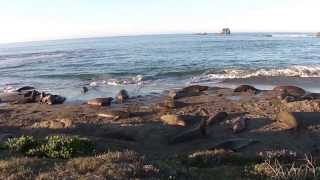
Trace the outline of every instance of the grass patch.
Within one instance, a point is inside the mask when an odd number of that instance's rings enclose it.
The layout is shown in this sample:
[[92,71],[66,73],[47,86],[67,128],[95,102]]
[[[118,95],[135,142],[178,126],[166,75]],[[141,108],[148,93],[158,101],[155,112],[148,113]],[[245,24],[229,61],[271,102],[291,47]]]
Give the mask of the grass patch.
[[88,139],[76,137],[58,136],[49,136],[42,140],[36,140],[31,136],[20,136],[22,137],[7,139],[6,146],[10,151],[14,152],[18,152],[28,156],[33,156],[53,158],[59,158],[66,159],[71,158],[76,156],[89,155],[94,152],[94,145]]
[[40,159],[35,157],[29,158],[31,157],[24,157],[22,158],[16,157],[12,158],[11,158],[4,160],[0,160],[0,179],[21,180],[29,180],[35,179],[39,171],[44,170],[49,170],[53,166],[53,162],[47,159]]
[[123,152],[111,152],[107,153],[94,157],[83,157],[72,159],[62,166],[58,166],[55,168],[55,172],[50,172],[42,173],[38,176],[44,179],[62,179],[65,177],[72,177],[75,179],[134,179],[153,178],[157,178],[159,175],[159,170],[155,167],[145,161],[144,157],[140,156],[136,153],[132,151],[125,151]]
[[282,163],[278,160],[276,159],[272,160],[268,160],[262,163],[257,164],[253,166],[251,171],[250,173],[256,176],[269,179],[288,179],[292,180],[307,179],[319,179],[320,177],[320,167],[318,167],[315,161],[313,161],[311,157],[306,156],[305,160],[301,162],[286,163]]

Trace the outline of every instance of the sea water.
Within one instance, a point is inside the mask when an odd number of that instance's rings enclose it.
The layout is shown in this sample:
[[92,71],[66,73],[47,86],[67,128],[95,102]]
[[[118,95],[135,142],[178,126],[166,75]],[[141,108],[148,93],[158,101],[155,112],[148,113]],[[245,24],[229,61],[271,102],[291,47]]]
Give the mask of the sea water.
[[[121,89],[127,89],[131,95],[139,95],[155,93],[159,93],[172,88],[177,88],[193,84],[207,84],[213,86],[225,86],[232,87],[238,84],[252,84],[262,88],[271,88],[275,85],[282,84],[293,84],[302,86],[308,90],[320,91],[320,39],[311,33],[236,33],[229,36],[214,34],[203,35],[189,34],[157,35],[109,37],[18,43],[6,44],[0,44],[0,92],[8,92],[25,85],[33,86],[40,90],[63,95],[73,100],[80,99],[86,99],[103,96],[113,96]],[[81,89],[84,85],[90,89],[87,94],[82,94]]]

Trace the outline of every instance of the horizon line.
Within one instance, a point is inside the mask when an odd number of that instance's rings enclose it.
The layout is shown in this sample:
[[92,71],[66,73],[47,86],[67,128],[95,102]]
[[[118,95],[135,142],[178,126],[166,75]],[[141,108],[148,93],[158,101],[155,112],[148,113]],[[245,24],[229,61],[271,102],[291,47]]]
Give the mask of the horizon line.
[[[122,37],[129,37],[148,36],[168,35],[186,35],[190,34],[190,35],[199,33],[216,34],[220,34],[220,32],[199,31],[198,31],[196,32],[179,32],[173,33],[175,32],[161,33],[141,33],[133,34],[135,33],[129,34],[107,35],[97,35],[87,36],[85,35],[77,37],[63,38],[64,37],[51,39],[29,40],[23,41],[3,42],[0,42],[0,46],[7,45],[17,44],[30,43],[35,43],[39,42],[39,43],[43,42],[58,41],[77,40],[86,39],[96,39],[103,38]],[[319,32],[313,31],[232,31],[231,30],[232,34],[249,33],[313,33],[315,34]]]

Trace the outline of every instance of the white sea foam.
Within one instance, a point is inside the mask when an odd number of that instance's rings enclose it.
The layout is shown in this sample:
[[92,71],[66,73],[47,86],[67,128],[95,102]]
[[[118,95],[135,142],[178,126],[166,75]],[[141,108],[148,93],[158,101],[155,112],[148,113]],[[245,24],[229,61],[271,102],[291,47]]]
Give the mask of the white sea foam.
[[90,86],[94,87],[107,85],[111,86],[126,85],[131,85],[133,84],[140,85],[144,83],[144,77],[142,75],[138,75],[133,77],[127,78],[109,79],[108,80],[94,81],[90,83]]
[[297,37],[295,38],[302,37],[313,37],[313,35],[311,34],[272,34],[272,37]]
[[220,79],[222,80],[225,79],[242,79],[254,77],[273,77],[277,76],[290,77],[320,77],[320,65],[315,65],[313,66],[294,66],[286,68],[278,69],[264,69],[250,70],[228,69],[218,73],[211,73],[197,77],[193,78],[192,82],[203,82]]

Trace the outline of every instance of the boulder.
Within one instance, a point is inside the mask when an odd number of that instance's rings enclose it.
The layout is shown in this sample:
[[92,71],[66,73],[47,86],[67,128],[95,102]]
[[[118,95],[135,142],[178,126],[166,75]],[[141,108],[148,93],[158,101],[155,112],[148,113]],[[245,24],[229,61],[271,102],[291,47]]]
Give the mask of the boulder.
[[297,98],[302,97],[306,94],[306,91],[303,89],[299,87],[293,86],[278,86],[273,89],[274,92],[279,93],[283,96],[292,96]]
[[234,88],[234,92],[238,92],[240,93],[244,92],[249,93],[253,93],[255,94],[259,92],[261,90],[256,89],[255,87],[248,85],[242,85],[238,86],[235,90]]
[[113,98],[111,97],[107,97],[109,98],[98,98],[90,100],[86,103],[89,105],[96,106],[110,106],[112,101],[113,101]]
[[118,94],[116,96],[116,100],[118,103],[122,103],[129,99],[129,95],[127,91],[123,89],[121,90],[120,90]]

